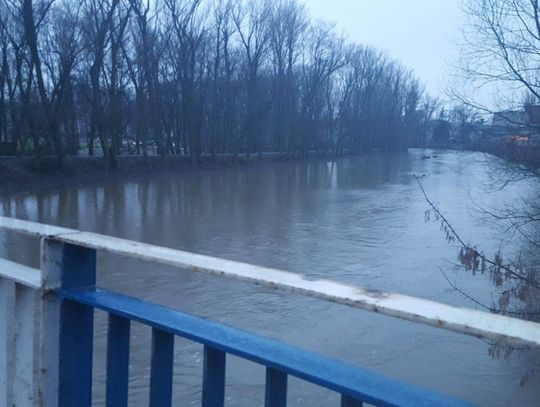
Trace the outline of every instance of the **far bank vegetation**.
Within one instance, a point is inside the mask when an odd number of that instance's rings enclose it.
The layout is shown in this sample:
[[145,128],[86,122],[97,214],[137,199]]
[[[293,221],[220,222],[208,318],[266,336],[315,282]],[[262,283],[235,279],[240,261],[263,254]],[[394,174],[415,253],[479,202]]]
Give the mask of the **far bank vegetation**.
[[59,167],[65,167],[68,155],[102,155],[108,168],[117,168],[119,154],[183,155],[196,162],[203,154],[214,158],[220,154],[245,157],[266,152],[276,152],[300,157],[312,152],[327,154],[356,153],[375,149],[396,150],[407,148],[413,134],[421,134],[430,118],[432,100],[425,96],[422,86],[412,74],[388,56],[370,47],[350,43],[329,23],[311,20],[302,4],[294,0],[266,1],[214,0],[0,0],[0,144],[16,155],[32,155],[38,163],[42,157],[54,155]]

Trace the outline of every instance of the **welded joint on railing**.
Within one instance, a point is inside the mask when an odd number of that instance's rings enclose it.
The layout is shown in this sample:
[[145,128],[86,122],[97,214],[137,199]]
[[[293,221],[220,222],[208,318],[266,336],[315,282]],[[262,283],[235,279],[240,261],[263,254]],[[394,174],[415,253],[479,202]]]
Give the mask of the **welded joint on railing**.
[[50,234],[42,236],[40,240],[41,248],[41,289],[45,292],[50,292],[60,288],[61,284],[64,266],[64,253],[66,244],[62,239],[70,235],[76,235],[82,233],[79,231],[74,231],[55,234]]

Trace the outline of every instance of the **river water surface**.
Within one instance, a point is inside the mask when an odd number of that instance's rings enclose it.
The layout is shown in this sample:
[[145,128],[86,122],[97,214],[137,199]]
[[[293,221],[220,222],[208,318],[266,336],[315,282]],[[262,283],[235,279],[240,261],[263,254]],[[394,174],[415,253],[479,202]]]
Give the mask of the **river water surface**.
[[[418,174],[431,199],[438,204],[463,237],[481,245],[489,253],[494,253],[501,244],[508,251],[516,250],[514,241],[500,241],[497,225],[485,220],[475,206],[497,208],[539,186],[532,180],[514,184],[502,191],[493,190],[491,172],[501,164],[480,153],[412,150],[408,152],[326,161],[267,163],[221,170],[186,172],[133,182],[114,182],[34,193],[20,193],[2,197],[0,211],[5,215],[122,237],[139,241],[293,271],[314,278],[326,278],[369,288],[397,292],[467,307],[475,305],[451,288],[440,269],[470,294],[489,304],[495,297],[489,278],[451,270],[457,254],[456,246],[448,243],[438,223],[425,221],[426,203],[413,176]],[[484,341],[275,290],[102,254],[98,256],[98,285],[293,344],[390,376],[487,406],[540,406],[540,372],[521,387],[520,380],[540,359],[540,354],[529,351],[515,351],[508,360],[490,357]],[[202,346],[179,339],[175,340],[174,405],[198,405],[201,399]],[[228,358],[227,406],[260,406],[264,396],[264,368],[251,363]],[[130,406],[148,405],[150,329],[135,324],[132,328]],[[36,240],[0,231],[0,255],[35,266],[38,261]],[[295,379],[290,381],[289,403],[295,406],[317,406],[338,405],[338,396]],[[96,405],[103,405],[106,317],[98,312],[96,319],[94,386]]]

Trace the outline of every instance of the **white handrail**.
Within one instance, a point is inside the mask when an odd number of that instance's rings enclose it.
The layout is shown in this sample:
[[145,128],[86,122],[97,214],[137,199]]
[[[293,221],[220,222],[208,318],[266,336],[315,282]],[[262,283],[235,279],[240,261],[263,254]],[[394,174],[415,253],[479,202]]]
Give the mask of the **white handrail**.
[[0,278],[5,278],[19,284],[35,289],[39,289],[41,286],[41,270],[29,267],[10,261],[0,258]]
[[269,287],[300,293],[320,299],[423,324],[447,330],[483,338],[515,346],[540,347],[540,324],[500,315],[492,314],[468,308],[461,308],[414,297],[365,289],[323,279],[311,280],[299,274],[232,261],[108,236],[47,225],[4,217],[0,217],[0,228],[56,240],[67,243],[153,262],[175,266],[187,270],[228,277]]

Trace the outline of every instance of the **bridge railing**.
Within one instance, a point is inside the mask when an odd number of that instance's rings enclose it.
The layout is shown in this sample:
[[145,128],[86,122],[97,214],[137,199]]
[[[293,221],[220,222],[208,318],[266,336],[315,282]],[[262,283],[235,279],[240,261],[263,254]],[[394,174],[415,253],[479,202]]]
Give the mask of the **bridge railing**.
[[150,406],[171,406],[174,336],[180,336],[204,345],[204,361],[202,383],[202,406],[207,407],[224,406],[226,355],[231,354],[263,365],[266,369],[265,406],[285,407],[287,398],[287,376],[294,376],[341,394],[341,406],[360,406],[364,402],[375,405],[413,406],[469,405],[462,401],[397,381],[360,368],[276,341],[164,307],[96,287],[96,251],[103,251],[174,266],[197,272],[209,273],[301,293],[324,300],[514,345],[536,347],[540,346],[540,324],[450,306],[416,298],[367,290],[325,280],[307,280],[300,275],[96,234],[0,217],[0,228],[41,237],[41,270],[0,259],[0,405],[79,406],[90,406],[92,393],[93,320],[95,308],[108,313],[106,400],[108,406],[127,406],[128,400],[130,325],[133,320],[152,328],[152,337],[150,371]]

